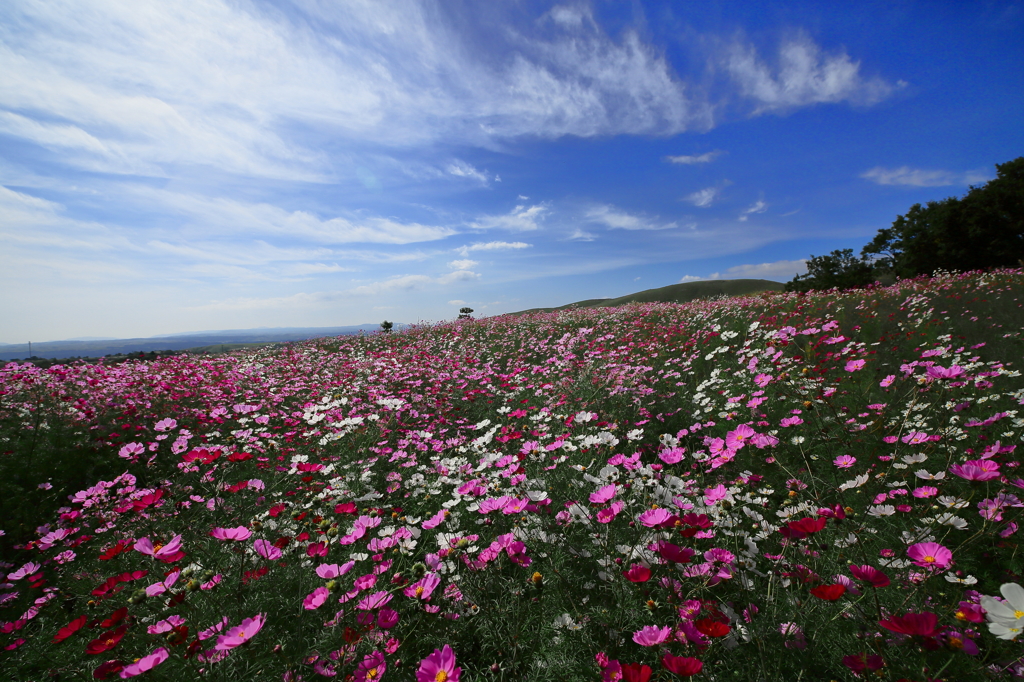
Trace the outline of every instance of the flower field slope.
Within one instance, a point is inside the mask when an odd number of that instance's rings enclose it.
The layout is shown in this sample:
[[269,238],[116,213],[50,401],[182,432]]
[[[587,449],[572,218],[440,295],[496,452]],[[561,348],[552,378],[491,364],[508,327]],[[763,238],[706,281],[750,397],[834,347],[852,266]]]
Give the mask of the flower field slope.
[[900,281],[892,287],[566,311],[414,327],[400,333],[326,339],[217,357],[180,356],[118,365],[4,366],[0,372],[0,667],[19,680],[153,679],[158,680],[592,680],[976,680],[1024,677],[1019,634],[1024,624],[1023,560],[1018,542],[1024,480],[1019,464],[1024,428],[1024,272],[1006,270]]

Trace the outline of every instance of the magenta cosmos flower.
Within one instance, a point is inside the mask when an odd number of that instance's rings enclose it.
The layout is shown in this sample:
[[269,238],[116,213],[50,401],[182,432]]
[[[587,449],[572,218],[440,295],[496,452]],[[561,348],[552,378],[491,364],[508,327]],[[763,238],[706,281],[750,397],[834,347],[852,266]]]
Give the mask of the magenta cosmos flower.
[[429,601],[433,592],[441,581],[440,577],[434,573],[427,573],[423,578],[404,589],[404,594],[409,597],[420,599],[425,601]]
[[652,626],[647,626],[635,632],[632,637],[633,641],[642,646],[656,646],[667,640],[673,629],[667,626],[662,627]]
[[233,528],[215,528],[211,531],[210,535],[216,539],[223,541],[227,541],[231,540],[238,541],[244,541],[251,537],[252,533],[249,529],[243,526]]
[[225,651],[238,647],[246,642],[258,633],[265,623],[265,614],[258,614],[254,617],[243,620],[241,624],[231,629],[224,635],[219,636],[214,650]]
[[386,671],[386,661],[384,655],[378,651],[374,651],[363,659],[354,672],[354,677],[356,682],[375,682],[381,679]]
[[952,564],[952,552],[940,544],[932,542],[925,542],[923,543],[918,543],[909,547],[907,553],[915,565],[928,568],[943,569]]
[[455,666],[456,658],[450,646],[446,644],[441,650],[436,650],[421,662],[417,672],[417,682],[458,682],[462,668]]
[[950,472],[960,477],[970,481],[985,481],[1000,477],[1000,474],[998,470],[999,464],[990,460],[973,460],[960,464],[954,465],[949,468]]
[[169,559],[179,551],[181,546],[181,535],[177,535],[164,545],[154,545],[148,537],[143,537],[136,542],[134,546],[135,550],[161,560],[165,559]]

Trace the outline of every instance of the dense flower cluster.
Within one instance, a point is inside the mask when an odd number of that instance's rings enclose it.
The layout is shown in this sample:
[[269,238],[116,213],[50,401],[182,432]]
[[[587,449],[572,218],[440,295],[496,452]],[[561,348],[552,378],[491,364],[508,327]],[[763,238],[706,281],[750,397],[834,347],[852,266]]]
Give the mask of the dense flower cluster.
[[179,357],[117,365],[30,366],[11,363],[0,370],[0,408],[19,429],[77,428],[122,474],[78,490],[39,490],[67,498],[5,557],[0,585],[0,665],[34,679],[50,673],[107,678],[162,674],[169,679],[409,679],[456,682],[461,678],[648,680],[744,670],[745,679],[821,679],[890,669],[895,679],[945,667],[949,679],[1024,674],[1014,642],[1024,624],[1024,591],[1014,563],[1024,483],[1018,468],[1024,385],[1012,360],[1020,357],[1022,273],[1005,271],[904,281],[893,287],[811,296],[795,294],[460,321],[393,334],[331,339],[211,358]]

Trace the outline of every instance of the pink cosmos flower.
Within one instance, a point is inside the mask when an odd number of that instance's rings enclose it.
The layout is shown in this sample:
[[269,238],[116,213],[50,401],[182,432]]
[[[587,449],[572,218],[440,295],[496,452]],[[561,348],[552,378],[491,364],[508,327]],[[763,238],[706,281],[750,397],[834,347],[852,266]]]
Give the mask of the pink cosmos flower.
[[422,528],[430,530],[438,526],[446,519],[450,512],[445,509],[439,511],[429,519],[422,523]]
[[165,545],[154,546],[148,537],[144,537],[138,540],[134,546],[135,550],[153,557],[157,559],[168,559],[179,551],[181,546],[181,535],[177,535]]
[[166,648],[160,647],[153,651],[152,653],[125,667],[119,673],[121,678],[125,679],[137,676],[150,670],[165,661],[169,657],[169,653]]
[[857,461],[855,457],[848,455],[841,455],[833,460],[833,464],[837,467],[843,469],[852,467]]
[[458,682],[461,672],[461,668],[455,666],[456,658],[450,646],[446,644],[441,650],[436,650],[420,663],[417,673],[417,682]]
[[803,419],[798,416],[794,416],[790,417],[784,418],[780,421],[780,426],[784,427],[784,428],[798,425],[803,423]]
[[357,667],[354,673],[355,682],[376,682],[382,678],[387,667],[384,655],[378,651],[374,651],[363,659]]
[[680,447],[674,447],[668,449],[662,450],[658,455],[661,460],[666,464],[675,464],[681,461],[684,457],[685,453],[685,449]]
[[895,380],[895,375],[887,375],[880,383],[880,387],[887,387],[891,385]]
[[603,504],[611,500],[615,496],[617,488],[613,483],[602,487],[595,492],[590,494],[589,499],[591,503],[598,504]]
[[926,498],[931,497],[935,495],[939,492],[937,487],[930,486],[922,486],[917,488],[912,491],[912,495],[917,498]]
[[372,573],[357,577],[354,582],[354,587],[358,590],[366,590],[371,588],[377,583],[377,575]]
[[646,511],[639,515],[638,520],[641,524],[647,527],[654,527],[666,522],[672,515],[667,509],[661,508]]
[[386,605],[393,599],[393,595],[385,591],[379,591],[371,594],[361,600],[357,604],[357,609],[362,610],[373,610],[378,609]]
[[667,640],[673,629],[668,626],[659,627],[655,626],[646,626],[634,633],[632,638],[635,643],[645,647],[656,646]]
[[641,582],[645,582],[651,578],[651,572],[649,568],[640,564],[632,564],[629,569],[623,571],[623,575],[630,581],[636,583]]
[[707,505],[713,505],[729,496],[728,491],[723,484],[719,484],[712,488],[707,488],[704,492],[704,500]]
[[998,471],[999,463],[989,460],[971,460],[963,464],[953,465],[949,468],[950,472],[962,478],[972,481],[985,481],[997,478],[1001,475]]
[[951,551],[940,544],[932,542],[925,542],[923,543],[918,543],[909,547],[907,553],[915,565],[928,568],[944,569],[952,564],[952,555]]
[[259,555],[265,559],[273,561],[281,558],[283,554],[282,551],[267,540],[263,539],[257,539],[254,543],[254,548]]
[[16,571],[8,574],[7,579],[12,581],[16,581],[20,579],[31,575],[39,571],[42,565],[32,562],[28,562]]
[[249,529],[243,526],[233,528],[214,528],[209,534],[216,539],[223,541],[244,541],[251,537],[252,533]]
[[853,372],[857,371],[861,369],[866,365],[866,361],[862,359],[857,360],[851,360],[847,362],[844,369],[848,372]]
[[734,430],[727,433],[725,441],[726,446],[731,450],[739,450],[757,433],[749,425],[741,424]]
[[241,624],[229,630],[226,634],[219,636],[214,649],[218,651],[227,651],[235,648],[245,643],[258,633],[265,623],[265,614],[261,613],[252,618],[244,619]]
[[353,568],[355,563],[354,561],[350,561],[340,566],[336,564],[322,564],[315,569],[318,576],[327,580],[333,579],[345,574]]
[[154,425],[154,430],[161,432],[169,431],[173,429],[177,426],[176,420],[172,418],[166,418],[159,421]]
[[325,587],[321,586],[316,589],[304,599],[303,604],[305,610],[313,610],[317,609],[324,604],[329,594],[329,590]]
[[599,510],[597,514],[597,521],[604,524],[610,523],[624,507],[624,503],[620,500],[615,500],[609,507]]
[[442,579],[435,573],[428,573],[418,581],[410,585],[404,589],[404,594],[409,597],[420,599],[428,602],[433,592],[440,583]]
[[386,630],[393,627],[398,623],[400,616],[397,612],[389,608],[383,608],[378,613],[377,624],[379,628]]

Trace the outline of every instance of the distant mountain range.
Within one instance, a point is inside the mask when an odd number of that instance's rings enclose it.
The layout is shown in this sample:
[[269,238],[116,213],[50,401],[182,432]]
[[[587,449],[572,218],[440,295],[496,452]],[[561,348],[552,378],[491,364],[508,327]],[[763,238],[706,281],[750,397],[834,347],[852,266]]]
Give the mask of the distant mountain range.
[[[99,357],[130,353],[171,350],[178,351],[225,345],[299,341],[313,338],[367,333],[381,329],[379,324],[363,324],[350,326],[330,327],[301,327],[203,331],[144,338],[120,339],[77,339],[32,343],[30,354],[40,358],[59,359],[77,357]],[[0,344],[0,361],[29,358],[28,343],[22,344]],[[405,325],[396,324],[396,329]]]
[[617,298],[599,299],[589,299],[552,308],[537,308],[511,313],[517,315],[538,312],[551,312],[571,308],[612,307],[634,302],[668,302],[683,303],[698,299],[719,296],[742,296],[767,291],[783,291],[785,284],[764,279],[737,279],[735,280],[714,280],[687,282],[643,291]]

